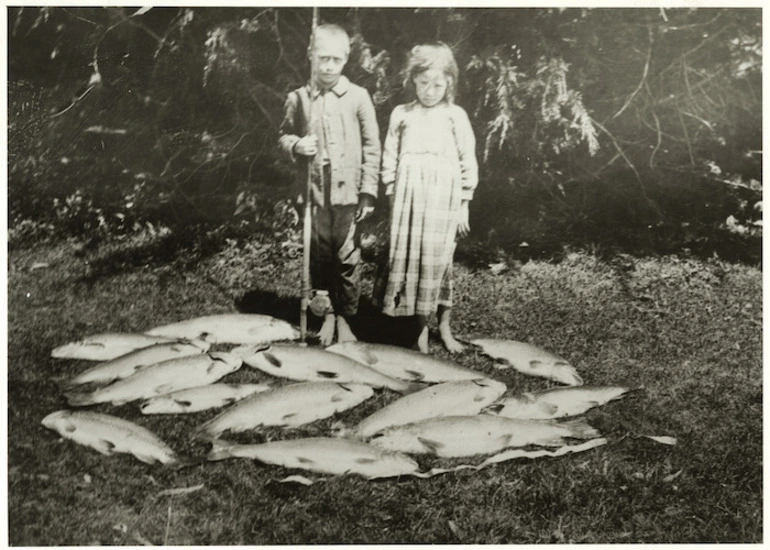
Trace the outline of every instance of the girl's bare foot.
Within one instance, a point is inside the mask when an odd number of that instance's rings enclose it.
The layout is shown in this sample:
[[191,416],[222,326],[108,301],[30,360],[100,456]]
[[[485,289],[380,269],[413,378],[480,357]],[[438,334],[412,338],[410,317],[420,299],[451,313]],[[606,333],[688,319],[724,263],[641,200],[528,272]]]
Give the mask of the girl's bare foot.
[[337,342],[340,343],[346,342],[357,341],[357,339],[353,333],[346,318],[341,315],[339,315],[336,320],[337,324]]
[[460,353],[464,351],[465,347],[457,341],[451,333],[451,330],[448,325],[446,326],[439,326],[439,331],[441,339],[446,349],[452,353]]
[[446,349],[452,353],[459,353],[465,350],[464,346],[457,341],[452,334],[450,326],[451,312],[451,307],[443,306],[439,306],[438,311],[439,331],[441,339]]
[[323,347],[328,346],[332,343],[334,336],[336,320],[334,313],[330,313],[325,315],[323,324],[318,334],[320,343]]
[[418,326],[420,331],[417,342],[417,349],[421,352],[426,354],[429,353],[429,333],[428,328],[427,317],[423,316],[418,316]]

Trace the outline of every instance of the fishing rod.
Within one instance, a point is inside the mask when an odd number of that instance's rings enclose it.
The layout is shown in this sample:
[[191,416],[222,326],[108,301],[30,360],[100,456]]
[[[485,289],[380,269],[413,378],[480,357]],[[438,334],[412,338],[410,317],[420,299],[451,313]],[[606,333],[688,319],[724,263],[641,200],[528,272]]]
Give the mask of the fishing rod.
[[[301,286],[302,290],[300,308],[300,341],[306,345],[307,331],[307,313],[311,291],[310,276],[310,256],[312,217],[312,174],[313,166],[317,158],[317,152],[315,157],[308,159],[307,167],[306,191],[303,226],[303,261]],[[306,135],[311,133],[313,127],[313,104],[317,87],[316,81],[318,68],[318,62],[315,50],[316,33],[318,24],[318,7],[313,7],[312,23],[309,50],[311,62],[310,85],[310,100],[308,106],[308,114]]]

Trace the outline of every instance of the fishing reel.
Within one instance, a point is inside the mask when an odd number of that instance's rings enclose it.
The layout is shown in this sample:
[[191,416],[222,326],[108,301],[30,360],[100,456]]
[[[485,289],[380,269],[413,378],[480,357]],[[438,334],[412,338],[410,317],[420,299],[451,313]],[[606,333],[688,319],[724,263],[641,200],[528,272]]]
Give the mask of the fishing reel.
[[322,318],[324,316],[332,311],[332,304],[328,291],[313,289],[310,292],[309,310],[315,315]]

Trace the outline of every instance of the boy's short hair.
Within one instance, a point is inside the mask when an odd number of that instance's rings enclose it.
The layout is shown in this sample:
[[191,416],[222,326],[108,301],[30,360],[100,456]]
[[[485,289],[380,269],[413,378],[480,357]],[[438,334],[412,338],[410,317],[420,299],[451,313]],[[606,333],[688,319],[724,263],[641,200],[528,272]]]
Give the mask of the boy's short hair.
[[447,79],[446,101],[450,104],[454,102],[457,85],[459,71],[451,49],[448,45],[442,42],[438,42],[430,44],[423,44],[412,47],[407,64],[403,73],[404,77],[403,85],[410,100],[416,99],[416,91],[413,78],[425,70],[436,69],[442,71]]
[[346,56],[350,54],[350,38],[347,32],[340,25],[327,23],[319,25],[316,29],[316,44],[319,40],[328,39],[332,39],[339,40],[344,43]]

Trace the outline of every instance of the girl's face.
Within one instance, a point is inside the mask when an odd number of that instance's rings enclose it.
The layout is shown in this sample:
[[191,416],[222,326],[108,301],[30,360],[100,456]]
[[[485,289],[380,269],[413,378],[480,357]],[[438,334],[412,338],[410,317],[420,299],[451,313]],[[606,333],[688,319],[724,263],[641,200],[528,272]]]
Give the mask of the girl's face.
[[448,85],[448,81],[443,72],[437,69],[429,69],[416,75],[413,80],[415,87],[417,97],[421,104],[427,107],[432,107],[438,104],[445,98]]

